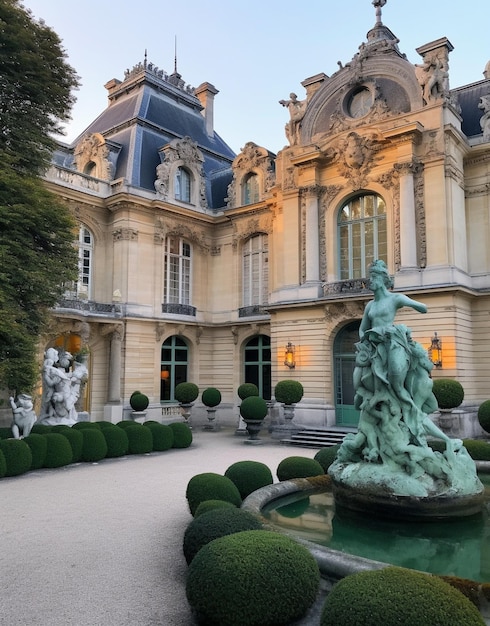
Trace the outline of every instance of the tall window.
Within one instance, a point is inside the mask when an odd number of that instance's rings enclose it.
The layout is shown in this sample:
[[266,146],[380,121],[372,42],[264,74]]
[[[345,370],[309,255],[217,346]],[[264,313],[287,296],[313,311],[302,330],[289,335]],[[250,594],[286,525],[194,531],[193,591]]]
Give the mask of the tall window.
[[78,238],[75,244],[78,249],[78,280],[65,284],[65,298],[79,298],[88,299],[91,297],[92,277],[93,238],[92,233],[82,224],[79,229]]
[[173,236],[168,236],[165,241],[164,274],[164,302],[174,304],[190,304],[191,264],[191,245],[181,238]]
[[179,167],[176,173],[175,178],[175,188],[174,186],[175,194],[175,199],[185,202],[190,203],[191,201],[191,175],[185,168]]
[[243,196],[242,200],[244,205],[254,204],[259,201],[259,183],[257,174],[250,173],[245,177],[242,188]]
[[268,236],[265,234],[259,234],[250,238],[243,246],[243,306],[249,306],[262,304],[266,304],[268,300]]
[[271,400],[271,357],[270,338],[265,335],[258,335],[248,341],[244,348],[244,358],[245,382],[254,384],[258,387],[260,396],[266,400]]
[[342,280],[366,277],[371,263],[378,258],[387,262],[387,239],[386,206],[381,197],[372,194],[355,197],[344,205],[339,213],[338,222],[338,230],[340,261],[340,279]]
[[181,338],[177,336],[171,336],[163,342],[161,350],[161,359],[160,378],[161,382],[160,399],[161,402],[170,401],[175,401],[175,397],[174,392],[176,385],[182,382],[187,382],[188,360],[188,347],[185,341]]

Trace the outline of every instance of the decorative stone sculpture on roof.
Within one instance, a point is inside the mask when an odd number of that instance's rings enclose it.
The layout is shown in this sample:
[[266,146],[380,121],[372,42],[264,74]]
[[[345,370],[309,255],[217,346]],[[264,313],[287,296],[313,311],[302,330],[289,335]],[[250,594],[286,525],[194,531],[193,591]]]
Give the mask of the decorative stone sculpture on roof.
[[478,106],[478,108],[483,110],[483,114],[480,120],[480,125],[483,135],[483,139],[486,141],[490,140],[490,94],[481,97]]
[[253,142],[247,142],[232,163],[233,179],[228,187],[226,200],[228,207],[235,207],[240,205],[239,189],[242,182],[247,175],[251,173],[257,174],[260,181],[260,190],[267,193],[275,183],[275,165],[274,161],[275,155],[264,148],[259,146]]
[[110,153],[104,137],[99,133],[86,134],[79,142],[75,148],[74,155],[74,164],[78,172],[87,174],[103,180],[112,180],[114,175],[114,166],[109,159]]
[[305,115],[307,103],[306,99],[300,101],[295,93],[291,93],[289,100],[280,100],[279,103],[288,109],[290,114],[290,120],[285,127],[285,134],[291,146],[298,145],[300,142],[300,127],[301,121]]

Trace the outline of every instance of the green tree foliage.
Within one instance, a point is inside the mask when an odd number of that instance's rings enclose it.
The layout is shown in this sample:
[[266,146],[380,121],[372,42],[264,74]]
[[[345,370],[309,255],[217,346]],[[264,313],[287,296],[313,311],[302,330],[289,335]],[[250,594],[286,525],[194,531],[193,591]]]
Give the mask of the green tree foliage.
[[0,0],[0,303],[0,383],[14,391],[31,391],[38,374],[35,365],[36,344],[50,308],[54,306],[62,293],[62,283],[76,278],[77,257],[73,247],[74,223],[66,207],[46,189],[38,177],[48,167],[55,142],[53,135],[60,132],[60,123],[68,119],[73,100],[72,90],[78,85],[78,77],[68,64],[58,36],[42,22],[38,22],[17,0]]
[[14,166],[17,171],[34,174],[40,174],[49,163],[55,144],[53,134],[61,134],[60,123],[70,119],[70,111],[75,99],[72,92],[78,85],[78,77],[73,68],[66,62],[67,57],[57,34],[42,21],[37,21],[29,10],[25,9],[19,0],[1,0],[0,5],[0,28],[1,32],[0,55],[0,162]]

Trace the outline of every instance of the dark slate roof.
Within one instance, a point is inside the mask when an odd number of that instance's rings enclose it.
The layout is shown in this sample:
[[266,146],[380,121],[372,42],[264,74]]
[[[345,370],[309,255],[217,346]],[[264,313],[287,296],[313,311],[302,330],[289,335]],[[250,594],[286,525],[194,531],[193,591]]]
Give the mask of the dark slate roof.
[[471,137],[482,134],[480,124],[480,120],[485,111],[477,107],[482,96],[490,95],[490,79],[486,79],[472,84],[451,90],[452,94],[456,95],[459,104],[461,108],[462,124],[462,131],[467,137]]
[[70,146],[72,150],[85,134],[101,133],[106,140],[121,146],[114,177],[126,179],[133,186],[155,191],[156,168],[160,163],[159,149],[176,138],[190,137],[203,153],[207,200],[209,208],[218,209],[225,207],[226,190],[232,179],[231,164],[236,155],[217,133],[207,135],[205,118],[201,113],[202,107],[198,99],[189,89],[185,89],[182,81],[176,85],[168,81],[167,77],[158,76],[140,65],[137,71],[127,72],[124,82],[112,81],[108,84],[110,104]]

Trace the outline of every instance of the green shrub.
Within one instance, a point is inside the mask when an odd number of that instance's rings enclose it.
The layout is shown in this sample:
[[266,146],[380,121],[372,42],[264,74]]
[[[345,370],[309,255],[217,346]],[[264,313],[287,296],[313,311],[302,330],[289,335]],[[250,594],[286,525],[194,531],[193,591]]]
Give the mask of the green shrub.
[[340,448],[340,444],[336,444],[336,445],[325,447],[321,449],[315,454],[314,459],[319,462],[323,469],[326,474],[328,469],[335,459],[339,448]]
[[4,427],[0,428],[0,439],[5,439],[12,438],[13,436],[12,430],[11,427]]
[[44,465],[45,460],[47,451],[47,445],[46,438],[42,435],[35,433],[31,433],[30,435],[26,436],[23,440],[29,447],[31,451],[32,459],[30,470],[34,470],[41,469]]
[[31,435],[32,433],[37,434],[43,434],[41,435],[48,433],[52,431],[52,426],[43,424],[39,424],[35,423],[31,430]]
[[431,440],[433,439],[427,441],[428,446],[434,451],[443,453],[446,449],[446,442],[442,440],[436,439]]
[[486,400],[479,406],[477,415],[479,423],[481,427],[485,432],[490,433],[490,400]]
[[55,468],[67,465],[72,462],[73,455],[71,445],[67,438],[60,433],[47,432],[44,436],[47,442],[47,447],[46,456],[44,464],[44,468]]
[[217,509],[226,508],[238,508],[234,503],[221,500],[212,499],[201,502],[197,507],[194,516],[195,518],[209,511]]
[[153,451],[165,451],[171,449],[173,445],[174,439],[173,431],[170,426],[151,421],[148,421],[142,424],[151,430],[153,441]]
[[244,499],[253,492],[260,488],[273,483],[273,476],[268,466],[263,463],[255,461],[240,461],[231,465],[225,472],[225,476],[231,479],[238,489],[240,493],[241,498]]
[[85,462],[98,462],[106,457],[108,448],[103,432],[98,427],[97,429],[91,428],[86,428],[81,431],[83,436],[83,442],[81,460]]
[[136,425],[125,428],[129,443],[128,450],[128,454],[145,454],[151,452],[153,449],[153,441],[152,432],[148,427],[141,425]]
[[254,530],[241,532],[215,539],[200,550],[189,566],[186,587],[187,598],[197,617],[199,623],[217,626],[259,626],[288,624],[304,615],[316,598],[320,577],[316,561],[307,549],[285,535],[265,530]]
[[199,394],[199,389],[197,385],[193,383],[189,382],[183,382],[176,385],[174,393],[176,399],[179,403],[184,404],[189,404],[195,401]]
[[140,392],[134,392],[130,398],[130,404],[133,410],[137,412],[141,412],[146,410],[149,404],[149,400],[148,396]]
[[95,422],[86,421],[82,422],[77,422],[71,427],[77,430],[91,429],[95,429],[100,430],[100,426],[98,422]]
[[288,379],[288,380],[279,381],[274,388],[274,396],[277,402],[288,405],[299,403],[302,398],[304,391],[302,384],[298,381]]
[[317,460],[299,456],[292,456],[286,458],[278,464],[277,475],[279,481],[283,481],[298,478],[305,478],[325,474],[323,467]]
[[141,426],[141,424],[131,419],[127,419],[129,420],[123,420],[117,423],[116,426],[117,426],[124,429],[131,426]]
[[2,450],[0,448],[0,478],[2,478],[6,475],[7,467],[5,456]]
[[249,396],[243,400],[240,406],[240,413],[245,421],[250,420],[261,420],[265,418],[268,411],[268,407],[266,401],[258,396]]
[[172,448],[186,448],[190,446],[193,440],[192,432],[188,425],[182,422],[173,422],[168,425],[172,430],[174,438],[173,444]]
[[464,396],[464,390],[461,384],[457,381],[453,379],[439,378],[441,379],[435,379],[433,383],[433,393],[436,398],[439,409],[452,409],[458,407],[463,402]]
[[254,396],[259,396],[259,389],[255,384],[251,383],[242,383],[238,388],[237,392],[240,399],[243,400],[249,397]]
[[482,461],[490,461],[490,444],[486,441],[482,440],[464,439],[463,443],[465,447],[472,459]]
[[107,447],[107,451],[106,458],[115,458],[123,456],[128,453],[129,445],[128,437],[124,428],[119,428],[114,425],[102,427],[102,433],[106,441]]
[[110,428],[115,426],[116,425],[109,421],[100,420],[100,421],[95,422],[99,427],[102,430],[106,428]]
[[196,475],[190,479],[186,489],[186,496],[191,514],[194,515],[198,505],[205,500],[216,499],[230,502],[238,507],[241,505],[242,501],[240,494],[237,488],[230,478],[216,473],[207,472]]
[[190,522],[185,532],[183,542],[183,550],[187,565],[191,562],[200,549],[211,541],[220,537],[247,530],[258,530],[262,528],[262,525],[256,516],[249,512],[235,507],[228,508],[216,508],[200,515]]
[[71,430],[71,427],[66,424],[56,424],[51,427],[51,432],[60,432],[64,430]]
[[222,398],[221,393],[217,388],[209,387],[202,392],[202,396],[201,398],[204,405],[210,408],[217,407],[220,403]]
[[59,431],[63,436],[67,438],[70,444],[72,451],[72,462],[74,463],[79,462],[82,458],[83,447],[84,437],[84,430],[70,428],[66,428]]
[[6,469],[5,476],[16,476],[25,473],[31,469],[32,461],[32,454],[29,445],[22,439],[13,439],[0,440],[0,450],[2,450],[6,463]]
[[436,576],[396,567],[389,567],[382,570],[366,571],[349,575],[336,584],[326,599],[321,616],[321,626],[350,626],[354,624],[361,624],[365,626],[393,626],[401,624],[405,626],[483,626],[485,623],[476,607],[460,592]]

